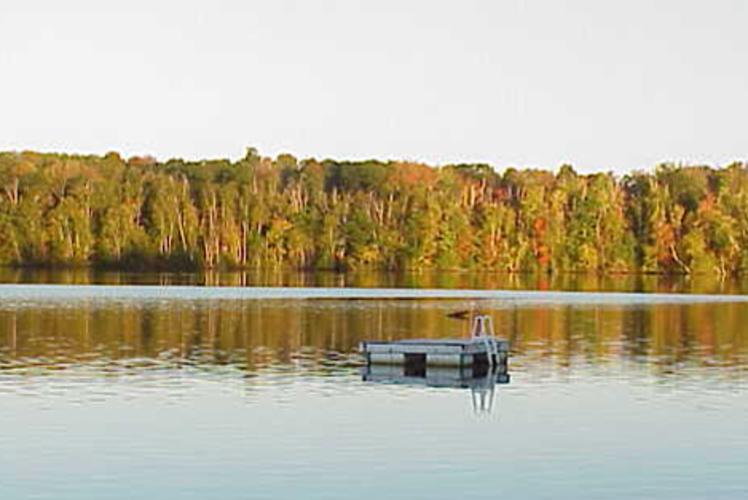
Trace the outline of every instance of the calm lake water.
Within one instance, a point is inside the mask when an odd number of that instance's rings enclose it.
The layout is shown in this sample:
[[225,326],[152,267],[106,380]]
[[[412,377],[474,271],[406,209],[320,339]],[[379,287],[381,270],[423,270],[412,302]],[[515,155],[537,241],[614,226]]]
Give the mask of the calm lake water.
[[[126,275],[114,273],[6,273],[0,277],[0,367],[0,497],[69,499],[144,498],[742,498],[748,497],[748,300],[743,285],[643,279],[539,283],[462,275],[442,277],[363,277],[270,275]],[[466,308],[492,314],[498,334],[512,341],[508,383],[449,370],[414,376],[397,370],[366,372],[356,348],[365,339],[438,338],[468,335],[468,324],[445,315]],[[309,288],[349,285],[368,288]],[[584,293],[601,288],[615,293]],[[264,285],[295,286],[283,290]]]

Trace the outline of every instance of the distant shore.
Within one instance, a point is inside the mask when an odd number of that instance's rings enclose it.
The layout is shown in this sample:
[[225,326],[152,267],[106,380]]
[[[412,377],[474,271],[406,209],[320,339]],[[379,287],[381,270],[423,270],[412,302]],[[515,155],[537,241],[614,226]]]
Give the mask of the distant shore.
[[146,157],[123,158],[115,152],[102,156],[25,152],[0,152],[0,265],[62,268],[79,266],[138,271],[180,271],[276,268],[335,270],[377,269],[395,271],[432,269],[537,273],[541,274],[584,273],[612,276],[628,274],[739,275],[748,270],[748,169],[739,162],[725,167],[659,165],[650,172],[636,172],[620,177],[610,173],[580,175],[568,164],[555,171],[506,169],[502,174],[487,164],[428,165],[397,161],[300,160],[287,154],[267,159],[250,147],[239,161],[221,159],[190,162],[176,159],[162,162]]

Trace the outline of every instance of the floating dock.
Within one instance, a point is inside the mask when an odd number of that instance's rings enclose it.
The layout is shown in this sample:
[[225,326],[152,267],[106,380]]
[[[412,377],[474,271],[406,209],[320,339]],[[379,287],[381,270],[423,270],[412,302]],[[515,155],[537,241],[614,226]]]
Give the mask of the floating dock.
[[360,344],[359,349],[368,364],[413,365],[458,366],[456,367],[481,365],[498,366],[506,365],[509,348],[508,341],[495,338],[493,334],[493,326],[490,316],[478,316],[474,319],[472,338],[452,339],[412,339],[396,341],[367,341]]
[[495,369],[482,365],[474,367],[469,366],[461,367],[443,367],[439,366],[425,367],[387,365],[370,365],[362,369],[361,374],[364,381],[377,383],[403,385],[425,386],[437,388],[456,388],[476,390],[490,388],[495,384],[509,384],[510,376],[506,370],[506,365],[500,365]]

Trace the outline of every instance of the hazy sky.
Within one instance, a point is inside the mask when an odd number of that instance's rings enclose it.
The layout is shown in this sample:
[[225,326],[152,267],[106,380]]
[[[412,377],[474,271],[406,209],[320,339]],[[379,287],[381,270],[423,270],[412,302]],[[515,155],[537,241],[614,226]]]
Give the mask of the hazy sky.
[[239,157],[250,144],[266,155],[287,151],[303,157],[410,159],[432,162],[485,161],[502,168],[508,165],[553,167],[569,161],[583,170],[646,168],[661,161],[722,163],[748,159],[748,1],[599,1],[352,1],[64,1],[2,0],[0,7],[0,148],[102,153],[110,150],[168,158]]

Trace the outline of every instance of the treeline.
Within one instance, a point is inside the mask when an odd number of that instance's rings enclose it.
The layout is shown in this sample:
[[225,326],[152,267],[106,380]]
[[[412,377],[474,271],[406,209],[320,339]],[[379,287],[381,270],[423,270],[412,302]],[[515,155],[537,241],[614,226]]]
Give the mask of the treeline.
[[250,147],[243,159],[190,162],[176,159],[162,162],[146,157],[121,158],[116,152],[101,156],[0,152],[0,264],[42,266],[96,265],[127,269],[169,269],[287,267],[311,269],[343,269],[374,267],[383,269],[468,268],[513,271],[623,273],[627,272],[739,274],[748,270],[748,164],[736,164],[717,169],[701,166],[660,165],[652,172],[636,172],[620,177],[607,173],[581,175],[564,165],[557,172],[509,169],[500,174],[484,163],[433,167],[409,162],[298,160],[289,154],[267,159]]

